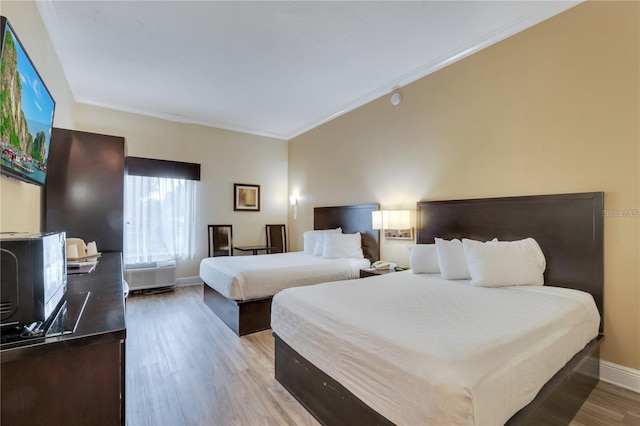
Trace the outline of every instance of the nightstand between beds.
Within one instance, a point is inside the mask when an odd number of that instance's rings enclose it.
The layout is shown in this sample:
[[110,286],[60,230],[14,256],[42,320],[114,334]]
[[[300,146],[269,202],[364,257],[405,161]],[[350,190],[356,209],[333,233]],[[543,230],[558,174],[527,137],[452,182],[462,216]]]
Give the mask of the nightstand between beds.
[[383,275],[390,273],[396,272],[395,270],[391,269],[381,269],[367,268],[363,268],[365,269],[360,269],[360,278],[370,277],[374,276]]

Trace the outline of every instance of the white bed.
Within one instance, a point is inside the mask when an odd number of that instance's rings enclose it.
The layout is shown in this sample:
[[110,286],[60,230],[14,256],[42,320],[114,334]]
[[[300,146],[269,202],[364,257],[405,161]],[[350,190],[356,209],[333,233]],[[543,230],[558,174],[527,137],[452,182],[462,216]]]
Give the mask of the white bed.
[[406,271],[366,279],[334,282],[302,288],[290,288],[279,293],[273,298],[271,327],[276,335],[314,365],[341,384],[363,402],[390,421],[399,424],[502,424],[534,398],[542,386],[598,333],[600,316],[591,295],[580,291],[546,285],[493,288],[473,287],[465,281],[448,281],[435,274],[416,274]]
[[359,277],[359,271],[379,259],[379,231],[371,227],[371,215],[381,207],[377,204],[359,204],[350,206],[314,207],[314,230],[303,233],[303,252],[247,256],[238,256],[207,258],[201,261],[200,276],[205,284],[203,288],[203,301],[230,329],[240,336],[270,328],[271,312],[271,300],[273,295],[284,288]]
[[247,300],[271,296],[286,288],[296,286],[303,286],[325,282],[358,278],[360,269],[370,267],[370,260],[362,258],[347,258],[327,259],[302,252],[285,253],[248,256],[219,257],[207,258],[202,261],[200,267],[200,277],[211,287],[227,298],[238,300]]

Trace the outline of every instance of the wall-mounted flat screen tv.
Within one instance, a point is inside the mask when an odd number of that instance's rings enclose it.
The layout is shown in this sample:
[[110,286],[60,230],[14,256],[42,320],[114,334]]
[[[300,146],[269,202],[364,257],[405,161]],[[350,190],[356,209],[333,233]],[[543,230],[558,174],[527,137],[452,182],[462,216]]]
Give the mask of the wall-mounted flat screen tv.
[[34,184],[43,185],[46,177],[47,163],[55,106],[55,102],[6,17],[0,17],[0,47],[0,146],[1,150],[0,171],[4,174]]

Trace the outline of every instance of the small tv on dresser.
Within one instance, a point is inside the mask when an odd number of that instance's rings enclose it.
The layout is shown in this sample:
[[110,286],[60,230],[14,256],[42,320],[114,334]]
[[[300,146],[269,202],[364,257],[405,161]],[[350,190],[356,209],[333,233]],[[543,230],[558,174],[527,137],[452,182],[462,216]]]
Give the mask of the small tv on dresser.
[[44,185],[47,171],[47,165],[55,107],[55,101],[8,20],[0,15],[0,152],[0,170],[2,174],[36,185]]

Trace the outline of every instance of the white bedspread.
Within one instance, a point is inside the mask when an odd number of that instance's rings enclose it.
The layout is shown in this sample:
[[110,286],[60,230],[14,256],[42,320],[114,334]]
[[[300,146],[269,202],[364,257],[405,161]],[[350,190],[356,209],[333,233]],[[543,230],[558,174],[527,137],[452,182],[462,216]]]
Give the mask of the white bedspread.
[[286,288],[296,286],[303,286],[331,281],[359,278],[359,270],[370,266],[369,260],[365,259],[344,258],[340,259],[326,259],[301,252],[290,252],[286,253],[248,256],[214,257],[202,260],[200,266],[200,276],[205,283],[226,297],[236,300],[246,300],[274,295],[279,291]]
[[303,288],[286,289],[273,298],[271,323],[273,331],[297,352],[344,386],[365,403],[394,423],[412,425],[423,424],[444,425],[464,424],[493,425],[502,424],[534,398],[541,387],[576,353],[598,334],[599,314],[591,295],[583,292],[548,286],[491,288],[472,287],[465,281],[446,281],[438,275],[417,274],[407,271],[358,280],[335,282]]

